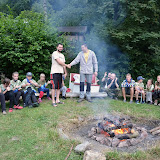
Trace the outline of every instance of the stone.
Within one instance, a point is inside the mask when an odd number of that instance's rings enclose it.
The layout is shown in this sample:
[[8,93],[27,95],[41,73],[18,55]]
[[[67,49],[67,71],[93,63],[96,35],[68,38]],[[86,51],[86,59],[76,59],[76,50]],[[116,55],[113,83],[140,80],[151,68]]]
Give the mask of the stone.
[[148,134],[146,130],[143,130],[141,134],[141,138],[143,139],[147,138]]
[[101,141],[106,138],[105,137],[104,135],[99,135],[97,136],[96,137],[96,141],[100,142]]
[[112,141],[112,147],[117,147],[120,142],[121,141],[117,138],[114,138]]
[[14,137],[13,136],[11,140],[14,141],[20,141],[20,138],[19,138],[15,136]]
[[84,155],[83,160],[106,160],[106,158],[104,154],[90,150],[86,151]]
[[93,135],[96,133],[92,131],[88,131],[88,136],[89,138],[93,136]]
[[105,141],[105,145],[110,146],[111,146],[112,142],[112,138],[106,138]]
[[63,132],[62,128],[59,128],[58,131],[59,134],[62,139],[68,140],[70,138]]
[[94,134],[91,138],[91,139],[96,140],[96,136]]
[[91,144],[87,141],[83,143],[76,146],[74,150],[76,151],[74,152],[80,153],[84,153],[85,151],[90,149]]
[[96,129],[97,128],[93,127],[92,126],[91,131],[96,133]]
[[131,146],[130,140],[124,140],[126,141],[121,141],[118,146],[120,148],[124,147],[128,147]]

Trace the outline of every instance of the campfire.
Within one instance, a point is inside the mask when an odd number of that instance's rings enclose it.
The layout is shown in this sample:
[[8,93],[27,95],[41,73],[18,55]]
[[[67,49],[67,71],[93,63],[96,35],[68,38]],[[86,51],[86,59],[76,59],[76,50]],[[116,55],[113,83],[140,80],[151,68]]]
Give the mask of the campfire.
[[88,133],[88,137],[89,137],[95,140],[104,145],[106,145],[112,147],[127,147],[135,145],[143,141],[148,135],[148,134],[145,128],[139,127],[137,127],[134,125],[128,120],[124,118],[113,120],[109,119],[105,117],[102,122],[98,123],[98,125],[97,126],[92,128]]

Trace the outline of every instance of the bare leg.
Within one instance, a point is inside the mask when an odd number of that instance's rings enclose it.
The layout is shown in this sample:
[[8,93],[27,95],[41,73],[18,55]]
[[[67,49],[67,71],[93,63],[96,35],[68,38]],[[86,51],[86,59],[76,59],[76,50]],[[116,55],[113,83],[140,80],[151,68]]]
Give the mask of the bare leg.
[[146,92],[142,91],[143,101],[145,101],[145,93]]
[[133,86],[131,89],[130,87],[130,101],[133,101],[134,90]]
[[[52,103],[55,103],[55,89],[51,89],[52,99]],[[56,97],[56,99],[57,99],[57,98]]]
[[136,102],[138,99],[139,92],[137,91],[135,91]]
[[125,101],[126,100],[126,96],[125,89],[123,86],[122,90],[122,94]]
[[57,89],[56,92],[56,103],[60,102],[59,97],[60,93],[60,89]]

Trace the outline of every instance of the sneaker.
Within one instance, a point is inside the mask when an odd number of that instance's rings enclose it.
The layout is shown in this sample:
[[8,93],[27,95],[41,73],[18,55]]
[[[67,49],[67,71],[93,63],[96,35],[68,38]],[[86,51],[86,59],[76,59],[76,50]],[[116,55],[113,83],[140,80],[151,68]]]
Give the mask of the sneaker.
[[85,98],[78,98],[80,99],[76,102],[80,103],[85,100],[83,99]]
[[49,97],[47,97],[48,100],[53,100]]
[[34,104],[33,102],[33,107],[38,107],[39,105],[38,101],[37,103],[36,101]]
[[67,98],[64,96],[62,96],[62,99],[65,100]]
[[129,103],[132,104],[133,102],[131,99]]
[[31,105],[29,105],[28,108],[33,108],[33,106]]
[[123,100],[123,102],[126,102],[126,100]]
[[145,101],[142,101],[142,104],[145,104]]
[[18,109],[18,105],[14,105],[14,109]]
[[24,102],[23,108],[27,107],[25,103]]
[[9,108],[9,112],[12,112],[13,110],[13,108]]
[[138,99],[137,101],[136,99],[136,104],[140,104]]
[[5,115],[6,115],[6,111],[3,111],[2,114]]
[[156,101],[154,104],[155,105],[157,105]]
[[18,106],[14,105],[14,109],[23,109],[23,107],[18,105],[16,105]]
[[42,101],[42,99],[40,98],[38,100],[40,104]]
[[92,103],[92,102],[91,98],[86,98],[87,101],[91,103]]

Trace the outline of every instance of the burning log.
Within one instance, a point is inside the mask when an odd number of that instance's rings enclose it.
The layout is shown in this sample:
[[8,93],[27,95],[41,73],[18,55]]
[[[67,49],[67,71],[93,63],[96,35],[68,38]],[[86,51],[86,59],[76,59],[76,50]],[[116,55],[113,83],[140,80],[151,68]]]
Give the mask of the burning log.
[[150,132],[150,133],[154,132],[158,130],[160,130],[160,126],[157,126],[159,127],[154,128],[148,132]]

